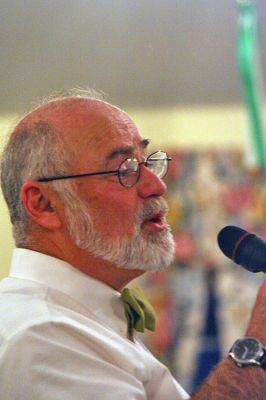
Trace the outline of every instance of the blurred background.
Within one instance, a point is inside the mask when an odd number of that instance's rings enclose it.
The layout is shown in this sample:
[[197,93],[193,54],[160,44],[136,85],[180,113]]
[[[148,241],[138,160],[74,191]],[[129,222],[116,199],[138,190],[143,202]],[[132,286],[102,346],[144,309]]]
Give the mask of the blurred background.
[[[172,267],[167,271],[151,275],[140,282],[145,287],[158,313],[158,330],[144,339],[157,357],[167,364],[182,385],[190,392],[200,384],[209,371],[228,350],[233,341],[244,334],[246,323],[261,277],[247,272],[227,261],[216,246],[216,235],[224,225],[235,224],[254,231],[266,237],[266,190],[263,176],[258,165],[250,166],[251,146],[248,112],[241,87],[237,59],[239,3],[232,0],[215,1],[211,0],[20,0],[0,0],[0,73],[1,79],[0,102],[0,150],[4,145],[8,132],[21,116],[34,107],[40,99],[62,89],[90,87],[105,93],[108,100],[129,112],[145,136],[152,139],[152,149],[166,149],[173,159],[167,180],[170,209],[169,217],[177,245],[176,258]],[[0,277],[7,276],[13,244],[8,214],[2,196],[0,198]],[[255,4],[259,20],[259,42],[262,62],[261,77],[266,73],[265,51],[266,47],[266,1],[256,0]],[[264,87],[262,82],[259,86],[263,93]]]

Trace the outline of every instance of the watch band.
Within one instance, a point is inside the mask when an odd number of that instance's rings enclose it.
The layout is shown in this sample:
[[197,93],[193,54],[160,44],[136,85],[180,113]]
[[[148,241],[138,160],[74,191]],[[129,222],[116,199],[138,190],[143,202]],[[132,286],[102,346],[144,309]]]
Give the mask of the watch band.
[[261,359],[260,361],[261,365],[261,366],[265,371],[266,369],[266,348],[264,348],[264,354]]

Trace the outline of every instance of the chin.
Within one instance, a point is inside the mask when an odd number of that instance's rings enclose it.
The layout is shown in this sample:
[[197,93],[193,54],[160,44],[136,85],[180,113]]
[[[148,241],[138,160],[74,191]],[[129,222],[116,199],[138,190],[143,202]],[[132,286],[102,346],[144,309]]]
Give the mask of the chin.
[[166,268],[170,266],[174,259],[175,245],[173,237],[169,229],[159,235],[150,235],[147,237],[139,236],[133,241],[127,254],[128,256],[126,260],[124,257],[124,262],[120,264],[123,268],[132,269],[137,269],[143,271],[158,271]]

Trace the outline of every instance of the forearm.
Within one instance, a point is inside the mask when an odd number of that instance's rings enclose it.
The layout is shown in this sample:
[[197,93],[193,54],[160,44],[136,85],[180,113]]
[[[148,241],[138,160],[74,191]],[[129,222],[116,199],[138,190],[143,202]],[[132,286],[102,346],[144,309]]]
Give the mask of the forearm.
[[[250,367],[238,367],[233,360],[227,357],[218,365],[195,394],[191,398],[191,400],[262,400],[266,400],[266,371],[259,367],[254,366]],[[266,324],[266,279],[265,282],[261,285],[246,333],[246,336],[252,336],[260,340],[266,346],[266,332],[265,328]]]
[[194,395],[192,395],[191,400],[227,400],[231,399],[238,400],[266,400],[266,371],[265,371],[258,367],[248,367],[240,368],[228,357],[220,363],[217,367]]

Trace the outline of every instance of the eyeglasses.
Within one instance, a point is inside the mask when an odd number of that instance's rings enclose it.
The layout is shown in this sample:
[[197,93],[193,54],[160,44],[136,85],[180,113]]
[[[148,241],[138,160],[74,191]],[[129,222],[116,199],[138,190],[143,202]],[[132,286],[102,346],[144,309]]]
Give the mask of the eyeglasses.
[[157,151],[149,155],[146,159],[146,161],[140,162],[133,158],[128,158],[122,162],[117,170],[101,171],[92,173],[72,174],[74,175],[58,176],[42,177],[36,180],[42,182],[48,182],[58,180],[92,176],[112,174],[118,176],[119,181],[121,185],[128,188],[134,186],[138,182],[140,175],[140,166],[143,165],[146,167],[161,179],[166,175],[168,168],[168,164],[171,159],[166,152],[161,151]]

